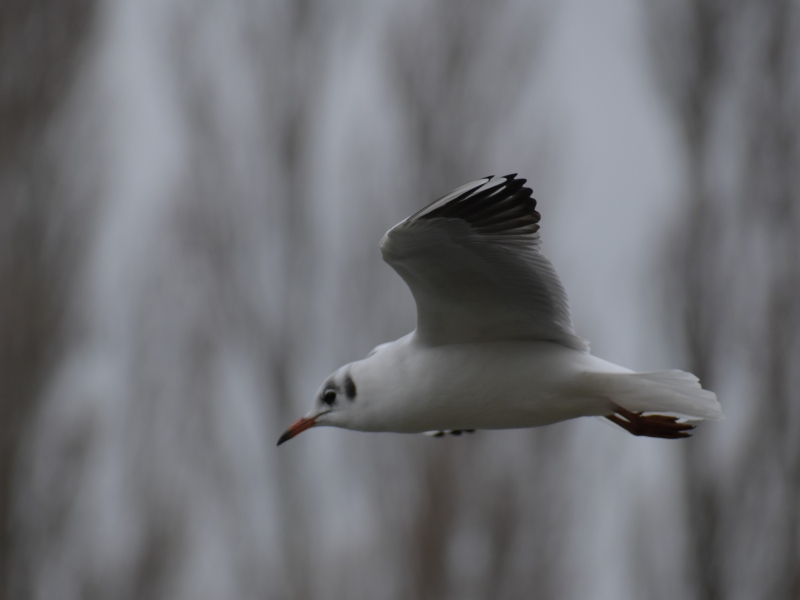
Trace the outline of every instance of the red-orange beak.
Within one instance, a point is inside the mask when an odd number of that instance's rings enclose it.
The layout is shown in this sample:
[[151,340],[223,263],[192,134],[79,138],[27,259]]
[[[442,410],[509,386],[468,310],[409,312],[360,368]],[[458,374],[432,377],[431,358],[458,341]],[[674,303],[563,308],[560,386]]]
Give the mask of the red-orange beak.
[[312,417],[304,417],[300,419],[287,429],[280,437],[277,444],[278,446],[306,430],[316,425],[316,420],[319,415],[316,415]]

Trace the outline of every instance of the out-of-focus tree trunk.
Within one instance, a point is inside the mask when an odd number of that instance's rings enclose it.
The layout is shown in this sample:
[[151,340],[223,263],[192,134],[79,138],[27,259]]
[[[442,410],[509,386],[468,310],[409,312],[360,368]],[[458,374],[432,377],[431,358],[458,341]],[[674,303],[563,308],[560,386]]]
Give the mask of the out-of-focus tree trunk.
[[797,508],[800,504],[800,398],[797,366],[800,362],[800,63],[800,5],[790,0],[725,2],[714,0],[688,0],[676,3],[649,3],[659,76],[683,134],[687,171],[686,218],[672,240],[675,251],[669,294],[673,315],[681,319],[687,365],[708,387],[719,391],[730,420],[707,428],[685,445],[688,554],[686,568],[696,598],[706,600],[729,598],[800,598],[800,531]]
[[[62,598],[261,597],[268,592],[298,599],[314,595],[308,554],[313,538],[303,501],[301,456],[286,453],[268,470],[279,428],[296,416],[295,388],[309,327],[309,289],[315,274],[309,259],[307,180],[310,122],[317,107],[326,36],[334,30],[331,13],[312,2],[105,3],[81,104],[69,115],[86,134],[60,150],[66,155],[101,149],[99,162],[80,163],[77,177],[101,182],[91,216],[72,230],[88,243],[79,257],[81,273],[71,295],[71,331],[31,436],[23,485],[16,491],[18,512],[24,513],[26,545],[18,589],[33,597],[48,598],[55,587]],[[56,31],[69,30],[68,18],[55,21]],[[166,169],[149,158],[151,153],[169,164]],[[41,218],[55,219],[48,206]]]
[[[59,203],[65,202],[46,145],[48,129],[72,87],[95,11],[95,0],[6,0],[0,6],[0,172],[0,598],[8,597],[12,553],[18,531],[11,515],[16,479],[15,467],[28,416],[43,383],[58,347],[57,342],[76,239],[63,225],[70,218]],[[62,219],[52,219],[60,212]]]
[[[299,397],[297,383],[299,368],[308,357],[306,345],[312,338],[314,294],[313,287],[318,275],[316,268],[319,247],[315,244],[309,171],[313,168],[311,153],[314,138],[312,128],[324,84],[323,75],[330,41],[335,28],[336,3],[322,3],[315,0],[290,1],[283,8],[285,22],[279,61],[274,62],[275,76],[281,85],[271,86],[265,101],[274,107],[279,106],[282,112],[272,115],[276,125],[277,173],[281,174],[280,191],[267,201],[279,198],[284,225],[281,275],[286,288],[281,301],[281,313],[270,336],[269,349],[270,384],[277,409],[278,422],[285,427],[306,411],[309,399]],[[312,598],[311,559],[313,532],[309,518],[308,489],[303,487],[303,466],[298,456],[285,453],[280,459],[277,485],[281,491],[283,537],[286,586],[290,597],[300,600]]]

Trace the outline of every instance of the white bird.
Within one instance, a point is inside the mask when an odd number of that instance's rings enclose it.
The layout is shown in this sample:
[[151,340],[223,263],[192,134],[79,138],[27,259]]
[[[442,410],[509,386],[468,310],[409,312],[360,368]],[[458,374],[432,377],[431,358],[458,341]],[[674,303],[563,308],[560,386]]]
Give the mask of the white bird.
[[515,175],[486,177],[456,189],[390,229],[379,244],[385,261],[404,279],[413,294],[417,309],[417,329],[400,339],[374,348],[365,359],[347,364],[334,372],[320,388],[312,410],[290,427],[278,440],[279,445],[313,426],[332,426],[355,430],[435,434],[471,432],[477,429],[503,429],[535,427],[583,416],[603,416],[635,435],[665,438],[688,437],[693,425],[684,419],[719,419],[723,413],[714,393],[702,389],[695,375],[677,370],[637,373],[589,354],[589,345],[574,333],[565,291],[551,262],[540,252],[539,215],[530,189]]

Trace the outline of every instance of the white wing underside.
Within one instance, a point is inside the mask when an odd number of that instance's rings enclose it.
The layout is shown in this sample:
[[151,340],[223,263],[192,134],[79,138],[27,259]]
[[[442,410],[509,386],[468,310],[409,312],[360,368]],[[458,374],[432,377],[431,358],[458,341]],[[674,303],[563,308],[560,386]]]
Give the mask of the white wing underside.
[[467,184],[433,203],[389,230],[380,243],[384,260],[396,270],[410,288],[417,306],[417,334],[423,342],[432,345],[509,340],[543,340],[556,342],[578,350],[588,350],[588,344],[574,334],[565,291],[552,264],[539,250],[538,213],[529,188],[524,187],[525,180],[511,176],[486,178]]

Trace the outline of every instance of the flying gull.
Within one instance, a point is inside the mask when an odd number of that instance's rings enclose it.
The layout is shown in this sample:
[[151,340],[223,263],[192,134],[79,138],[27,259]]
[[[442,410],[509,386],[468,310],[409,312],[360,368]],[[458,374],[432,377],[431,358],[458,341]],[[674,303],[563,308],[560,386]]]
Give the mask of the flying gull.
[[696,419],[719,419],[723,413],[714,393],[703,389],[695,375],[677,370],[638,373],[590,355],[588,343],[575,334],[564,289],[551,262],[540,252],[539,213],[525,180],[514,175],[482,178],[452,191],[390,229],[379,244],[384,259],[407,283],[417,304],[417,329],[398,340],[377,346],[366,358],[340,367],[320,388],[311,411],[288,428],[278,441],[279,445],[314,426],[330,426],[363,431],[460,435],[480,429],[507,429],[537,427],[583,416],[602,416],[635,435],[671,439],[688,437]]

